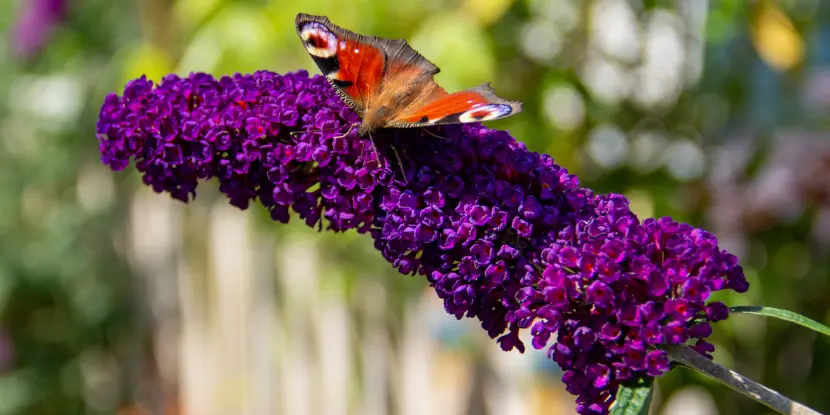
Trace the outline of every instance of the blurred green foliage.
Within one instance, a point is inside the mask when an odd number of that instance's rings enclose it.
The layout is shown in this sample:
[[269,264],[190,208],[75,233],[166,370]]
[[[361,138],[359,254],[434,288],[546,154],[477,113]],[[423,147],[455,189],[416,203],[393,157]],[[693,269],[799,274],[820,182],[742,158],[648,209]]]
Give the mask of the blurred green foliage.
[[[394,38],[403,37],[442,69],[437,81],[452,91],[491,81],[501,96],[525,101],[525,113],[491,125],[508,130],[534,150],[550,153],[596,191],[624,193],[641,217],[669,215],[708,229],[720,237],[724,248],[739,254],[752,284],[749,294],[721,296],[730,305],[766,305],[790,310],[830,323],[830,135],[830,4],[816,0],[757,1],[563,0],[479,0],[400,2],[362,0],[351,2],[262,0],[135,0],[131,1],[67,0],[65,11],[29,29],[49,33],[41,46],[17,51],[17,29],[26,10],[42,0],[8,1],[0,5],[0,32],[5,34],[0,57],[0,358],[0,414],[108,413],[132,400],[150,336],[144,295],[126,259],[122,235],[130,196],[140,182],[133,172],[112,174],[98,163],[94,125],[103,96],[144,73],[156,81],[166,74],[199,71],[220,75],[266,69],[277,71],[316,70],[296,36],[292,22],[297,11],[329,15],[335,23],[358,32]],[[830,412],[826,391],[830,376],[830,342],[796,326],[741,315],[715,326],[716,360],[818,410]],[[276,227],[260,212],[262,227],[282,239],[296,233],[323,240],[327,266],[333,288],[348,291],[372,270],[395,288],[389,326],[401,319],[407,300],[420,292],[425,282],[393,274],[364,239],[354,235],[315,235],[300,226]],[[686,384],[703,384],[713,395],[721,413],[764,413],[765,409],[692,372],[675,371],[658,382],[663,400]],[[107,364],[119,393],[91,394],[109,380],[94,377]],[[215,198],[208,185],[200,189],[200,199]]]

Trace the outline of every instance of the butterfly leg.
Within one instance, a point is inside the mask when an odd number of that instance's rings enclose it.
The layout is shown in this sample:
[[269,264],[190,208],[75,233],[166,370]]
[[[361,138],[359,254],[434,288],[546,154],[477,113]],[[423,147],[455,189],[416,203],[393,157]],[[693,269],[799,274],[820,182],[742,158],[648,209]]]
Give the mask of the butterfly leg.
[[449,138],[439,136],[431,132],[426,128],[423,128],[422,131],[434,137],[444,140],[449,140]]
[[[361,141],[361,152],[359,158],[359,160],[363,160],[365,154],[366,148],[366,143],[365,141]],[[377,150],[375,146],[374,147],[374,143],[370,138],[370,142],[375,152],[377,152]],[[378,164],[380,164],[379,160],[378,159]]]
[[407,178],[406,177],[406,173],[404,169],[402,159],[399,154],[399,153],[394,145],[391,145],[391,149],[392,149],[398,162],[402,174],[402,178],[405,183],[408,184]]
[[376,160],[378,164],[378,168],[382,167],[382,165],[379,157],[379,153],[376,145],[372,137],[371,133],[368,133],[368,136],[373,149],[374,153],[376,157]]

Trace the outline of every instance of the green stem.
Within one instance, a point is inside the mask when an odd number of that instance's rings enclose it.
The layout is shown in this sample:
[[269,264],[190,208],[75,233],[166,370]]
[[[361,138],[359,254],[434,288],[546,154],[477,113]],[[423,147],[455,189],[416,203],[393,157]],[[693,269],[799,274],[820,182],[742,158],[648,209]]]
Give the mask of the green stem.
[[720,365],[696,352],[688,346],[682,345],[664,345],[659,347],[668,352],[669,358],[673,361],[680,363],[708,376],[720,382],[734,390],[782,414],[799,415],[822,415],[821,413],[792,400],[765,386]]

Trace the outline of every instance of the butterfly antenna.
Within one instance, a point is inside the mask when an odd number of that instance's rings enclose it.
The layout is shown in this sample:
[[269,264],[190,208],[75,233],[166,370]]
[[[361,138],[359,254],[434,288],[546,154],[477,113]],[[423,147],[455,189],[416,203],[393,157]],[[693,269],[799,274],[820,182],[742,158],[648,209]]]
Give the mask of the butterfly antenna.
[[307,133],[319,132],[319,130],[302,130],[298,131],[292,131],[288,134],[290,135],[294,137],[295,137],[300,134]]
[[[305,133],[326,132],[336,131],[343,127],[338,125],[338,127],[326,129],[306,130],[291,131],[289,134],[292,136],[294,136]],[[350,124],[349,130],[344,134],[334,138],[340,138],[344,137],[350,133],[356,124],[357,123]]]
[[332,137],[335,138],[342,138],[350,134],[356,123],[352,123],[346,133],[343,134],[338,136]]
[[432,136],[443,140],[449,140],[449,138],[443,137],[435,134],[431,132],[426,128],[423,128],[423,131]]

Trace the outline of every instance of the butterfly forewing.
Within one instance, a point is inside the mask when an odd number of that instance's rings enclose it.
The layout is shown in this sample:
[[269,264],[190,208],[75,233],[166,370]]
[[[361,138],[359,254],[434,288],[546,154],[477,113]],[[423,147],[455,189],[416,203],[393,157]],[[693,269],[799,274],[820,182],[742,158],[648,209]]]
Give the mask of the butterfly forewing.
[[500,99],[487,84],[450,95],[434,81],[433,76],[440,71],[438,67],[414,50],[402,39],[393,40],[371,36],[363,36],[332,24],[327,17],[299,14],[296,19],[297,31],[310,55],[347,105],[362,117],[361,131],[370,131],[377,128],[390,127],[398,128],[484,121],[510,116],[521,111],[521,103]]
[[364,111],[371,106],[371,102],[376,100],[384,81],[384,76],[416,66],[420,66],[419,72],[438,73],[438,68],[415,51],[402,39],[394,40],[357,34],[331,23],[327,17],[299,14],[295,21],[297,30],[307,50],[323,73],[341,94],[346,102],[362,116]]

